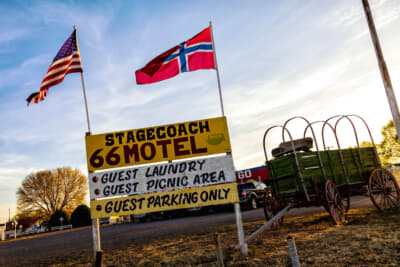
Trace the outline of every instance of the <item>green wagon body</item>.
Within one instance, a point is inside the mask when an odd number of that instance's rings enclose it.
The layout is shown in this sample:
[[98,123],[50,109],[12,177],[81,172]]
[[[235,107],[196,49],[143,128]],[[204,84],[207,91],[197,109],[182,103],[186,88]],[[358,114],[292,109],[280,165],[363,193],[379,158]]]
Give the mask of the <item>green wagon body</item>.
[[[325,180],[319,161],[317,152],[312,151],[310,152],[299,152],[297,155],[299,166],[297,166],[294,154],[291,154],[274,159],[267,162],[270,178],[267,182],[272,188],[276,196],[283,198],[301,196],[305,194],[298,169],[299,167],[308,194],[315,194],[315,191],[324,188]],[[349,183],[347,181],[345,173],[341,161],[339,150],[328,150],[319,152],[327,180],[330,179],[335,183],[338,188],[344,187],[348,184],[353,187],[359,187],[367,183],[369,175],[373,170],[380,167],[380,163],[373,147],[356,149],[343,149],[341,150],[346,172],[347,172]],[[317,186],[315,187],[313,180]]]
[[[335,224],[342,224],[345,218],[345,212],[350,209],[351,196],[368,194],[376,208],[382,211],[400,206],[400,188],[393,174],[381,166],[370,130],[364,119],[357,115],[338,115],[331,117],[325,121],[317,121],[310,123],[306,118],[297,116],[289,119],[282,125],[275,125],[268,128],[264,133],[263,142],[264,153],[270,178],[264,181],[269,186],[264,203],[264,212],[267,220],[271,220],[270,225],[281,225],[283,221],[282,212],[290,208],[322,206],[328,211]],[[360,148],[357,141],[357,148],[317,151],[311,151],[314,142],[317,149],[315,133],[311,125],[318,123],[323,123],[322,130],[322,139],[325,147],[324,129],[332,129],[338,147],[340,147],[337,135],[337,124],[344,119],[350,122],[356,139],[359,140],[355,126],[352,120],[354,117],[361,120],[367,128],[373,147]],[[272,149],[271,153],[274,159],[268,161],[267,144],[266,139],[270,131],[277,128],[281,128],[283,142],[276,148]],[[286,125],[294,119],[300,119],[306,122],[307,126],[304,130],[303,138],[294,140]],[[306,137],[307,132],[310,128],[313,137]],[[329,120],[336,118],[336,123],[330,125]],[[285,141],[285,136],[289,137],[291,141]]]

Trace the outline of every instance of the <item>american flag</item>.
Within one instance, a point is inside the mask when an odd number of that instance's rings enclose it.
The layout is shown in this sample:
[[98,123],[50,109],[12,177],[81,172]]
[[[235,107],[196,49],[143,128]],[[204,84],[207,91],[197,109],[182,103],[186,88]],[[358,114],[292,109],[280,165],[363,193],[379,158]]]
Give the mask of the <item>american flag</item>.
[[33,93],[26,99],[28,107],[30,103],[33,102],[37,104],[39,101],[43,101],[45,96],[46,96],[47,90],[48,89],[41,91]]
[[32,102],[38,103],[39,101],[43,101],[49,88],[62,82],[65,76],[69,73],[78,72],[82,72],[81,60],[80,57],[79,46],[77,41],[76,28],[73,32],[69,37],[58,52],[56,56],[53,60],[46,75],[43,80],[41,84],[39,92],[31,94],[27,100],[28,104]]

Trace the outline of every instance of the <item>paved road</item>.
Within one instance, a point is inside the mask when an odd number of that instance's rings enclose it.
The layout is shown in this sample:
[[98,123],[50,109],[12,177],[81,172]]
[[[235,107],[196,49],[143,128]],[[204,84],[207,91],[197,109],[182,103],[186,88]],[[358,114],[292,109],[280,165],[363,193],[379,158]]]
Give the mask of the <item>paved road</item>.
[[[29,261],[34,264],[45,264],[47,259],[57,256],[80,254],[90,255],[93,253],[92,238],[92,231],[90,227],[86,227],[39,235],[33,238],[19,239],[12,241],[0,242],[0,266],[8,266],[17,265],[22,258]],[[146,240],[166,236],[210,230],[216,227],[235,224],[235,215],[233,211],[204,216],[197,216],[158,221],[143,223],[130,223],[101,227],[101,234],[102,248],[106,251],[109,249],[131,244],[136,240]],[[264,219],[263,209],[256,209],[242,212],[242,217],[244,222],[260,221]],[[326,212],[323,208],[308,208],[306,209],[294,209],[290,211],[285,215],[286,217],[303,215],[322,212]],[[371,207],[372,205],[369,198],[361,197],[353,197],[351,207]]]

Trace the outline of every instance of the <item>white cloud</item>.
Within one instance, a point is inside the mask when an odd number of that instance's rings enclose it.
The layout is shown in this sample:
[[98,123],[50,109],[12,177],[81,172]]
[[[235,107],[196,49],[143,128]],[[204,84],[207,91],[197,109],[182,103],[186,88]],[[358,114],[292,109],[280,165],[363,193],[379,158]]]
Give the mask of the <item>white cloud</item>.
[[9,30],[11,29],[7,29],[1,32],[0,33],[0,43],[10,42],[21,38],[25,36],[27,33],[28,32],[24,29],[15,29]]

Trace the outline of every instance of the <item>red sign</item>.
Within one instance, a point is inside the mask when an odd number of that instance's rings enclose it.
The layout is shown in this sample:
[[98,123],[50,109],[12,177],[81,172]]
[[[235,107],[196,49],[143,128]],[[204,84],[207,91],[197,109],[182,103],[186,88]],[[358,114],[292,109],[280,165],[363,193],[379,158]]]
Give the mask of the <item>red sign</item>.
[[236,182],[240,184],[240,183],[244,183],[250,181],[257,181],[262,182],[267,179],[269,178],[268,171],[266,166],[259,166],[261,167],[256,167],[254,168],[237,171],[236,172]]

